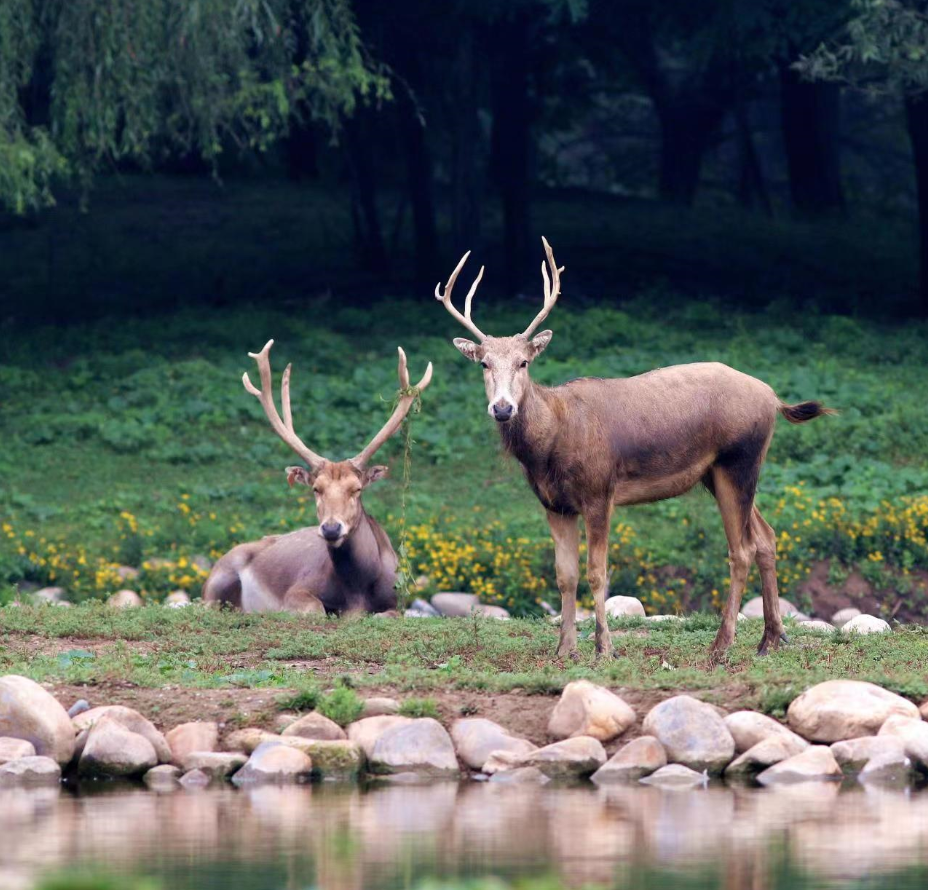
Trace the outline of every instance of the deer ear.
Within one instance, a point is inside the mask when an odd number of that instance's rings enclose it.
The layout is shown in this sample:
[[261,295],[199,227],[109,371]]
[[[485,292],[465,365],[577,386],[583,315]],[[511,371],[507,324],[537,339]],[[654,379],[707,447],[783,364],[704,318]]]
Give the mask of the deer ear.
[[473,362],[479,361],[477,354],[478,345],[472,341],[464,338],[454,338],[453,342],[455,347],[460,351],[463,356]]
[[530,343],[534,356],[540,355],[548,345],[552,339],[553,333],[551,330],[544,330],[533,337]]
[[366,469],[363,476],[363,482],[365,486],[369,485],[385,477],[388,473],[388,466],[376,465]]
[[312,486],[314,479],[314,475],[307,468],[299,466],[286,467],[287,480],[290,487],[298,483],[308,486]]

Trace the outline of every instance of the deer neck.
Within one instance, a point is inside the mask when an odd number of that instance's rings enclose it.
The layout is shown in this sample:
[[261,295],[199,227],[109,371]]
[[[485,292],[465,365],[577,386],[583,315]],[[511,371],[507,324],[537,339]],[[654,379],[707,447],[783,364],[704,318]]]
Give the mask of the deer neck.
[[362,514],[357,526],[340,546],[329,550],[335,574],[342,582],[353,588],[375,579],[379,574],[381,563],[379,544],[371,526],[372,520],[362,506]]
[[549,388],[530,382],[519,406],[519,410],[515,418],[508,423],[500,426],[500,433],[504,447],[525,466],[531,466],[537,462],[540,457],[548,453],[553,445],[557,429],[556,417],[558,396]]

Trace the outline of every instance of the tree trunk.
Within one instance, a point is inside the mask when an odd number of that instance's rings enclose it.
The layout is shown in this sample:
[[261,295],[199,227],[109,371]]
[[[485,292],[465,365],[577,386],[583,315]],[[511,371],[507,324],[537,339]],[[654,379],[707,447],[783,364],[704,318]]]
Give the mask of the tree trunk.
[[919,217],[919,292],[918,313],[924,317],[928,317],[928,96],[906,96],[905,107],[907,124],[912,150],[916,181]]
[[659,192],[661,199],[669,203],[689,206],[693,203],[699,184],[704,156],[723,119],[725,108],[702,100],[688,91],[655,103],[661,127],[659,174]]
[[807,217],[819,217],[844,213],[845,205],[840,175],[839,134],[840,110],[840,85],[835,83],[803,81],[798,72],[787,65],[780,65],[781,100],[781,125],[789,176],[791,197],[795,213]]
[[481,228],[482,183],[480,157],[482,141],[478,115],[479,99],[478,77],[480,68],[476,54],[476,38],[473,25],[465,22],[461,27],[454,66],[454,88],[455,98],[450,109],[451,153],[451,195],[452,237],[455,256],[479,247]]
[[376,184],[373,156],[371,150],[372,140],[364,124],[365,111],[359,108],[353,116],[345,121],[344,129],[346,150],[351,173],[353,212],[359,249],[364,267],[369,271],[380,274],[387,272],[388,265],[376,197]]

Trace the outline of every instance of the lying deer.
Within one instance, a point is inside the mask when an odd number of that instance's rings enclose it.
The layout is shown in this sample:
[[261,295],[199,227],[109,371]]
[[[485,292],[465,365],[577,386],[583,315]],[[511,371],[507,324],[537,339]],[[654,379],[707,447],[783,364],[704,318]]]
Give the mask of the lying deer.
[[610,520],[614,506],[646,503],[680,496],[701,482],[717,500],[728,541],[731,575],[729,595],[712,651],[715,658],[731,646],[750,564],[756,560],[761,578],[765,626],[759,653],[777,648],[784,635],[778,600],[775,534],[754,504],[758,476],[780,414],[793,423],[802,423],[832,412],[815,400],[786,406],[767,384],[719,363],[699,363],[667,367],[626,379],[581,378],[556,387],[539,386],[530,379],[529,366],[552,340],[552,330],[532,334],[552,310],[560,293],[560,272],[547,241],[542,239],[551,276],[542,262],[545,304],[523,333],[509,337],[488,337],[471,321],[471,303],[484,271],[482,267],[466,297],[463,316],[451,303],[452,288],[470,252],[464,255],[441,293],[440,283],[434,294],[457,321],[477,337],[477,342],[457,337],[453,343],[466,358],[481,365],[488,399],[488,413],[498,424],[504,448],[520,461],[530,486],[546,510],[555,549],[557,583],[562,597],[562,617],[558,657],[576,657],[577,637],[575,615],[579,567],[579,516],[584,518],[588,545],[587,575],[595,603],[596,651],[604,656],[612,652],[605,607]]
[[288,610],[303,612],[382,612],[396,608],[395,578],[398,559],[383,528],[365,511],[360,498],[365,487],[386,476],[387,466],[367,466],[378,449],[398,430],[416,398],[431,382],[432,363],[414,389],[410,385],[405,352],[399,348],[400,395],[395,409],[383,427],[357,456],[341,462],[328,461],[309,449],[294,432],[289,395],[291,365],[285,369],[281,384],[282,420],[274,403],[269,355],[273,339],[257,354],[249,353],[259,367],[261,390],[253,386],[246,372],[242,378],[246,390],[258,398],[274,431],[309,467],[286,467],[288,483],[310,485],[314,494],[319,525],[236,546],[217,561],[203,588],[204,601],[226,604],[251,612]]

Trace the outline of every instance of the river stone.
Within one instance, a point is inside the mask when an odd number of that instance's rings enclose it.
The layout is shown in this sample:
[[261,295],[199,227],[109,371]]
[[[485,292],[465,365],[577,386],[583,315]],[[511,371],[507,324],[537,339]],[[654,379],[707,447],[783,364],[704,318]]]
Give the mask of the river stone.
[[890,625],[884,620],[878,617],[865,614],[861,614],[843,625],[842,630],[845,633],[863,634],[864,635],[876,633],[892,633]]
[[639,779],[640,783],[671,789],[685,790],[705,786],[709,780],[706,772],[698,772],[681,764],[673,763],[663,767],[648,776]]
[[667,765],[666,753],[660,742],[653,736],[641,736],[622,747],[598,770],[590,777],[594,783],[602,784],[635,781]]
[[156,751],[159,763],[170,763],[172,759],[172,751],[167,741],[162,733],[156,729],[154,725],[136,710],[122,706],[114,705],[94,708],[75,717],[72,722],[74,727],[78,732],[90,728],[105,716],[113,719],[131,732],[141,735],[149,741]]
[[182,772],[177,766],[170,764],[163,764],[152,768],[144,774],[143,780],[148,787],[154,790],[164,790],[177,788]]
[[675,614],[657,614],[653,615],[647,616],[645,620],[651,623],[678,622],[684,620],[683,616]]
[[42,785],[54,785],[59,783],[61,776],[61,768],[54,759],[44,756],[28,756],[11,761],[0,766],[0,788],[27,785],[31,786]]
[[467,766],[481,772],[490,755],[498,751],[506,751],[521,755],[530,753],[537,747],[527,740],[515,736],[498,724],[490,720],[482,718],[465,718],[454,721],[450,733],[458,756]]
[[172,761],[176,764],[182,764],[187,756],[195,752],[213,752],[218,750],[218,725],[214,722],[191,722],[178,725],[168,732],[165,737],[172,754]]
[[363,718],[396,714],[400,708],[400,704],[396,699],[385,697],[373,697],[368,699],[364,700],[361,717]]
[[116,592],[106,600],[108,606],[116,608],[136,608],[141,607],[143,603],[142,599],[136,591],[125,589]]
[[831,623],[838,628],[842,628],[846,623],[862,614],[859,609],[852,607],[848,607],[838,611],[832,616]]
[[79,775],[87,777],[110,778],[130,777],[142,774],[158,764],[158,757],[154,747],[145,737],[128,729],[113,717],[105,716],[95,722],[90,730],[78,764]]
[[584,777],[593,773],[605,764],[607,758],[605,750],[599,740],[590,737],[576,736],[538,749],[522,757],[518,766],[531,766],[536,767],[550,778],[563,778]]
[[50,757],[61,766],[67,765],[73,757],[75,731],[67,712],[55,698],[41,686],[28,678],[15,675],[0,677],[0,736],[25,740],[32,744],[37,755]]
[[612,740],[626,731],[636,720],[635,711],[622,699],[607,689],[585,680],[578,680],[568,684],[564,689],[560,698],[551,715],[548,726],[548,733],[552,738],[561,739],[578,736],[589,736],[603,742]]
[[782,738],[775,736],[771,736],[760,741],[736,758],[725,770],[724,774],[726,779],[735,779],[742,780],[751,778],[771,766],[799,753]]
[[522,785],[526,784],[533,785],[542,785],[550,782],[550,778],[536,767],[519,767],[494,774],[489,781],[493,783]]
[[291,723],[282,732],[282,736],[297,736],[308,739],[321,740],[343,740],[347,738],[345,731],[336,723],[318,712],[311,712]]
[[230,733],[224,737],[222,744],[223,751],[242,752],[249,755],[264,741],[271,740],[282,740],[280,736],[258,727],[247,727]]
[[374,773],[393,773],[410,772],[433,776],[458,775],[459,768],[452,739],[442,725],[432,718],[420,718],[401,725],[396,725],[382,733],[377,740],[369,757],[369,770]]
[[208,787],[212,782],[211,778],[204,772],[198,769],[186,772],[179,780],[180,785],[187,789],[194,790]]
[[921,768],[928,768],[928,724],[920,719],[910,719],[898,716],[891,716],[886,720],[878,733],[878,737],[886,737],[897,738],[902,742],[905,754]]
[[713,774],[721,773],[734,757],[735,742],[723,719],[710,705],[685,695],[680,695],[668,699],[652,708],[643,722],[643,733],[657,737],[664,747],[669,761],[686,765],[699,772],[705,770]]
[[902,752],[887,750],[872,757],[861,771],[857,779],[862,783],[873,785],[903,787],[907,786],[915,779],[915,770],[911,759]]
[[809,746],[807,742],[787,727],[771,717],[757,712],[744,710],[727,715],[724,719],[725,724],[735,741],[736,751],[740,754],[749,750],[760,742],[773,737],[781,739],[787,747],[790,756],[799,753]]
[[[746,602],[742,607],[741,612],[746,618],[763,618],[763,601],[762,597],[754,597]],[[779,609],[781,617],[796,616],[802,614],[795,604],[788,600],[781,597],[779,600]]]
[[223,752],[206,751],[202,752],[192,752],[185,757],[182,765],[186,772],[197,770],[201,771],[213,780],[223,780],[229,778],[246,763],[248,759],[244,754],[232,752]]
[[900,738],[889,735],[881,736],[866,736],[834,743],[830,746],[833,754],[845,773],[856,773],[861,771],[871,759],[885,754],[889,754],[897,757],[905,754],[904,744]]
[[0,765],[26,757],[32,757],[36,756],[36,751],[34,745],[27,740],[15,738],[0,737]]
[[359,746],[348,740],[312,740],[299,737],[282,737],[283,744],[294,747],[310,757],[312,764],[312,777],[324,780],[355,780],[364,768],[365,758]]
[[643,605],[639,599],[635,597],[618,595],[607,598],[605,602],[605,607],[607,616],[614,617],[645,617],[645,611]]
[[72,705],[67,711],[68,716],[73,719],[75,717],[92,709],[89,702],[84,699],[80,699]]
[[407,725],[412,722],[412,718],[396,715],[386,715],[360,719],[346,727],[349,740],[358,744],[368,759],[370,758],[377,740],[387,731],[398,726]]
[[919,718],[918,708],[909,701],[872,683],[852,680],[829,680],[811,687],[791,703],[788,710],[788,723],[793,730],[809,741],[830,743],[875,734],[890,716],[897,715],[914,718]]
[[526,755],[513,751],[499,750],[493,752],[487,759],[484,764],[481,771],[488,775],[493,775],[500,772],[520,767],[522,760]]
[[443,592],[434,594],[431,600],[431,606],[441,615],[445,617],[466,617],[470,615],[475,606],[479,604],[479,598],[474,594],[451,592]]
[[233,783],[237,785],[268,784],[292,784],[309,780],[312,772],[312,762],[309,756],[293,747],[273,742],[265,742],[258,746],[246,763],[232,778]]
[[501,620],[509,620],[510,614],[505,608],[498,606],[479,603],[472,608],[472,613],[480,615],[483,617]]
[[826,621],[814,619],[811,619],[802,623],[802,627],[804,630],[808,630],[825,633],[832,633],[837,629]]
[[757,776],[757,781],[765,786],[791,784],[807,781],[816,781],[838,779],[842,778],[842,771],[829,747],[825,745],[812,745],[804,751],[770,767]]

